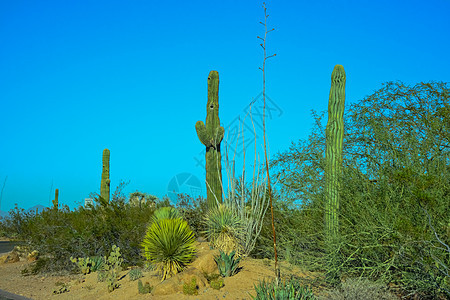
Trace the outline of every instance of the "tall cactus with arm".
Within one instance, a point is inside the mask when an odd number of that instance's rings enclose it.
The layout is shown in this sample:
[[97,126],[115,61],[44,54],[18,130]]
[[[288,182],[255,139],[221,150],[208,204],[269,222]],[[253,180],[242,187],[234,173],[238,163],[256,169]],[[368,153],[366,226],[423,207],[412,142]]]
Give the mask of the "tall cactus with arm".
[[55,199],[51,202],[53,202],[53,208],[57,210],[58,208],[59,202],[58,204],[59,190],[57,189],[55,189]]
[[220,144],[224,136],[224,128],[220,126],[219,113],[218,115],[219,107],[218,91],[219,87],[219,75],[217,71],[210,71],[208,78],[208,92],[207,109],[206,124],[201,121],[196,122],[195,126],[198,137],[202,144],[206,146],[206,177],[207,199],[208,207],[211,208],[216,206],[216,198],[219,203],[222,203],[222,188],[221,161]]
[[338,267],[339,261],[336,250],[338,241],[339,225],[338,219],[339,207],[339,181],[342,170],[343,144],[344,126],[343,117],[345,105],[345,91],[346,75],[342,65],[336,65],[332,73],[328,109],[328,120],[326,130],[326,155],[325,178],[325,234],[328,257],[328,264],[326,277],[328,282],[332,284],[338,284],[340,280]]
[[103,161],[102,172],[101,182],[100,195],[101,199],[105,204],[109,203],[110,197],[110,152],[107,148],[103,150],[102,163]]

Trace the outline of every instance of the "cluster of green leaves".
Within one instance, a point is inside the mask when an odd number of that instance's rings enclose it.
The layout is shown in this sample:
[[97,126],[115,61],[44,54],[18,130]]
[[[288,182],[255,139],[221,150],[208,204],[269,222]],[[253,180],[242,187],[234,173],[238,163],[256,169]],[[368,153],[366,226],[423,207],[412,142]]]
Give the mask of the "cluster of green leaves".
[[[447,84],[435,82],[406,86],[400,82],[388,82],[378,91],[347,109],[344,118],[345,125],[343,171],[341,178],[339,225],[340,237],[335,246],[337,260],[333,271],[344,277],[366,277],[400,285],[405,294],[432,297],[450,296],[449,274],[450,258],[450,225],[448,217],[450,213],[450,119],[449,88]],[[321,116],[314,114],[315,126],[308,140],[293,144],[289,150],[278,154],[272,163],[273,175],[281,182],[274,205],[279,254],[313,270],[331,271],[325,269],[328,258],[325,251],[323,228],[325,147],[325,132]],[[272,238],[266,220],[253,256],[271,257],[269,246]]]
[[135,268],[131,270],[130,270],[128,274],[128,275],[130,279],[130,281],[134,281],[142,277],[143,277],[142,270],[141,268]]
[[203,217],[206,213],[207,207],[206,199],[202,197],[198,197],[195,199],[189,195],[185,194],[178,194],[178,197],[176,205],[177,208],[184,220],[186,220],[189,226],[198,238],[204,234],[206,227],[203,221]]
[[289,280],[285,280],[280,282],[273,281],[267,282],[264,280],[259,282],[258,285],[255,285],[256,296],[250,296],[254,299],[261,300],[289,300],[293,299],[304,300],[315,300],[316,298],[311,290],[307,287],[303,287],[296,279],[290,278]]
[[177,212],[174,208],[168,207],[164,207],[156,210],[152,223],[149,225],[142,243],[143,253],[148,262],[156,266],[160,273],[163,280],[183,270],[195,257],[195,236],[186,221],[179,217]]
[[102,269],[104,265],[105,261],[103,257],[97,256],[96,257],[78,258],[76,258],[70,257],[70,260],[78,266],[81,273],[86,274],[88,274],[92,272],[95,272]]
[[233,251],[229,254],[227,254],[221,250],[219,250],[219,255],[214,257],[214,259],[218,267],[220,275],[223,277],[229,277],[234,275],[239,272],[240,268],[239,267],[239,263],[241,259],[242,258],[236,258],[235,256],[236,252],[234,251]]

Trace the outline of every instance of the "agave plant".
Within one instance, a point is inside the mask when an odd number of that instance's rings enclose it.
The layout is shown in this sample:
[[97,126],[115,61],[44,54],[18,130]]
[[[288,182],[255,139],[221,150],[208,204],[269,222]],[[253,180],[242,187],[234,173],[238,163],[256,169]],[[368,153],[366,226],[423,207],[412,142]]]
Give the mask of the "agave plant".
[[154,265],[161,274],[163,280],[183,270],[185,266],[191,262],[195,256],[195,236],[186,221],[180,218],[166,219],[158,219],[149,225],[143,241],[141,245],[144,249],[144,255],[148,262]]
[[154,222],[158,220],[165,219],[169,219],[180,218],[181,216],[179,212],[176,208],[170,207],[161,207],[154,212],[153,216],[153,220]]
[[219,251],[220,256],[215,256],[214,259],[218,266],[219,272],[222,277],[228,277],[232,276],[238,272],[240,268],[238,266],[241,259],[242,258],[235,258],[235,251],[232,251],[229,255],[220,250]]
[[204,218],[204,222],[207,228],[205,232],[206,237],[212,246],[226,253],[230,253],[231,251],[235,251],[237,256],[240,256],[242,251],[242,247],[239,242],[238,235],[242,225],[239,218],[230,208],[223,204],[219,204],[216,208],[210,209]]

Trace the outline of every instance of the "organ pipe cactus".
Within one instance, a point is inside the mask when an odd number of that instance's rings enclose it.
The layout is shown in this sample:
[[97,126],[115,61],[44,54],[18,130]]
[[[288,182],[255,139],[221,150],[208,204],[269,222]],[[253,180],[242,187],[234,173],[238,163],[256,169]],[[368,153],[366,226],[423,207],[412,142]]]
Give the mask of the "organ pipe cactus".
[[102,163],[103,161],[102,173],[101,182],[100,195],[101,199],[105,204],[109,203],[110,197],[110,152],[108,149],[104,149],[103,152]]
[[336,65],[332,73],[328,109],[328,120],[326,130],[326,154],[325,177],[325,234],[328,257],[326,278],[329,283],[335,285],[340,282],[339,271],[339,258],[336,251],[338,241],[339,223],[338,224],[340,178],[342,169],[342,161],[344,126],[343,118],[345,103],[345,89],[346,77],[344,69],[342,65]]
[[207,199],[208,207],[210,208],[215,207],[217,202],[222,204],[222,190],[221,159],[220,144],[224,136],[224,128],[220,126],[219,113],[218,115],[219,107],[218,91],[219,87],[219,75],[217,71],[210,71],[208,78],[208,93],[207,108],[206,125],[202,121],[198,121],[195,126],[198,137],[202,144],[206,146],[206,152],[205,156],[206,160],[206,177]]

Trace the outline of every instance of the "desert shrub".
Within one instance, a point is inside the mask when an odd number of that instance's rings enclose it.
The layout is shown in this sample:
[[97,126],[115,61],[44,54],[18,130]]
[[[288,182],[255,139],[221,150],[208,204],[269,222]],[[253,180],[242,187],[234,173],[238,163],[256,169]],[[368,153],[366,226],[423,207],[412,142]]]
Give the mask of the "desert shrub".
[[394,300],[398,298],[390,293],[388,291],[385,285],[365,279],[353,278],[349,278],[342,283],[340,287],[334,289],[328,292],[328,295],[320,298],[320,299],[345,300],[371,300],[375,299],[380,300]]
[[195,236],[186,221],[180,218],[173,219],[162,219],[152,222],[149,226],[141,245],[144,250],[144,257],[159,270],[163,280],[183,270],[185,266],[191,262],[195,256]]
[[147,226],[153,215],[155,208],[150,205],[132,206],[125,203],[123,196],[117,197],[113,195],[112,200],[107,206],[98,205],[88,209],[81,207],[71,212],[67,205],[60,209],[47,209],[38,214],[27,213],[17,208],[12,215],[11,219],[4,222],[10,235],[16,234],[30,249],[39,251],[40,259],[32,266],[28,268],[34,272],[77,272],[79,267],[70,261],[70,257],[82,258],[100,256],[107,256],[113,245],[120,247],[124,266],[143,265],[140,245],[145,234]]
[[197,237],[202,236],[206,229],[205,225],[203,221],[203,217],[207,210],[207,206],[206,199],[202,197],[195,199],[190,196],[186,194],[178,194],[178,197],[176,207],[180,212],[184,220],[186,220],[188,224],[196,236]]
[[134,281],[142,277],[143,277],[142,270],[140,268],[137,268],[130,270],[128,274],[130,279],[130,281]]
[[172,219],[181,217],[180,214],[177,209],[169,206],[170,207],[162,207],[157,209],[154,213],[152,218],[154,223],[155,222],[164,219]]
[[95,272],[102,269],[104,265],[105,261],[103,257],[96,256],[98,257],[77,258],[70,257],[70,260],[78,266],[81,273],[86,274],[88,274],[92,272]]
[[144,285],[141,280],[138,280],[138,290],[139,294],[146,294],[151,292],[153,288],[149,283],[150,282],[146,282]]
[[261,300],[289,300],[293,299],[304,300],[312,300],[316,299],[312,291],[307,287],[301,286],[299,282],[292,278],[288,279],[290,280],[285,280],[278,283],[275,281],[267,282],[264,280],[259,282],[258,285],[255,285],[256,296],[250,296],[254,299]]
[[210,209],[204,217],[204,221],[206,228],[205,234],[212,247],[216,248],[228,254],[232,251],[237,252],[239,257],[242,253],[242,247],[238,238],[241,227],[240,219],[238,217],[230,208],[223,204],[219,204],[218,206]]

